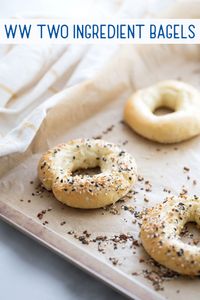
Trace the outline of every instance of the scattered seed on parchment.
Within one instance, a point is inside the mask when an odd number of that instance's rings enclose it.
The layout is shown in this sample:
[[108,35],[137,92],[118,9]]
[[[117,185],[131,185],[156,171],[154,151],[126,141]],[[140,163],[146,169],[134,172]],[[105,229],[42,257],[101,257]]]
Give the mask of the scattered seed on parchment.
[[122,142],[122,144],[124,147],[127,143],[128,145],[128,140],[126,140]]
[[42,224],[45,225],[49,223],[49,222],[45,220]]
[[38,219],[40,219],[41,220],[46,212],[46,210],[44,210],[40,211],[37,215]]
[[62,226],[66,224],[66,221],[63,221],[59,224]]
[[113,257],[109,257],[110,262],[111,261],[114,266],[115,266],[119,264],[119,260]]
[[190,168],[186,166],[183,167],[184,172],[189,172],[190,170]]
[[138,181],[143,181],[144,179],[144,177],[140,175],[138,175]]

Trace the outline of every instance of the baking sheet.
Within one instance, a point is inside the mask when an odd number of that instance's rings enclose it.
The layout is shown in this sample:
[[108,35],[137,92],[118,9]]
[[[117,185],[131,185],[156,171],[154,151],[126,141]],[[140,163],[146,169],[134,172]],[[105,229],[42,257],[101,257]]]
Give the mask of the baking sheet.
[[[190,195],[199,195],[199,182],[200,174],[199,163],[200,137],[175,145],[162,145],[148,141],[137,135],[122,122],[124,104],[129,94],[138,88],[144,87],[163,79],[175,79],[187,81],[200,89],[200,83],[199,46],[154,46],[122,47],[112,62],[112,69],[109,65],[92,81],[87,81],[77,88],[73,88],[65,97],[65,101],[71,100],[67,110],[60,114],[60,122],[56,119],[57,109],[51,111],[46,121],[42,126],[35,139],[25,154],[18,154],[10,161],[9,156],[1,159],[1,163],[14,166],[2,176],[0,184],[0,211],[2,218],[13,224],[70,260],[104,280],[132,298],[139,299],[179,299],[184,298],[199,299],[200,289],[199,278],[189,278],[175,275],[153,264],[140,245],[140,241],[138,236],[140,225],[139,213],[142,209],[164,200],[168,195],[176,195],[187,190]],[[72,209],[57,202],[50,192],[44,191],[37,180],[37,163],[42,152],[58,143],[79,137],[98,137],[119,144],[135,157],[141,177],[134,187],[131,195],[113,206],[93,211]],[[118,64],[124,64],[119,70],[125,74],[119,77],[117,69]],[[111,88],[105,88],[105,79],[107,84]],[[61,112],[62,102],[58,108]],[[125,59],[129,53],[129,60]]]

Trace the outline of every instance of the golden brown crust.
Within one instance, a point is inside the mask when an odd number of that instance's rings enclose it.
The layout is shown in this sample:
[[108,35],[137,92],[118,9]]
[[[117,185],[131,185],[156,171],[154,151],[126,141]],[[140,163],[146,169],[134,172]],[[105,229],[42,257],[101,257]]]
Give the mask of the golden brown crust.
[[[200,133],[200,93],[193,87],[185,83],[173,80],[161,82],[151,87],[145,89],[139,90],[131,96],[131,98],[126,103],[124,111],[124,120],[131,128],[139,134],[149,139],[162,143],[175,143],[183,141],[193,137]],[[175,112],[161,116],[156,116],[153,112],[160,107],[168,107]]]
[[[132,156],[115,145],[101,140],[80,139],[71,141],[66,144],[61,144],[45,153],[39,161],[38,170],[38,175],[45,188],[52,191],[57,199],[58,200],[68,205],[73,207],[89,209],[92,208],[98,208],[115,202],[125,195],[130,189],[136,179],[136,165]],[[83,176],[79,175],[72,176],[72,173],[76,170],[80,168],[84,169],[96,167],[98,165],[101,169],[101,173],[92,176],[86,175]]]
[[186,199],[172,197],[163,203],[147,210],[143,218],[140,235],[142,243],[145,249],[149,254],[153,258],[158,262],[163,265],[181,274],[192,275],[200,275],[200,248],[197,246],[192,246],[183,242],[179,235],[187,222],[195,222],[200,225],[200,198],[184,198]]

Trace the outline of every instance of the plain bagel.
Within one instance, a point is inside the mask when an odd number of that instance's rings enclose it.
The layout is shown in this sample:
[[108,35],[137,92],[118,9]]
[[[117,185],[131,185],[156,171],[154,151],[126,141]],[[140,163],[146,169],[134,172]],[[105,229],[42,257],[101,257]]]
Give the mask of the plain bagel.
[[149,254],[153,258],[158,262],[163,265],[181,274],[192,275],[200,275],[200,248],[195,245],[190,245],[183,242],[180,238],[180,234],[183,229],[185,224],[189,222],[195,222],[200,225],[200,198],[185,198],[187,199],[171,197],[163,203],[147,210],[143,218],[140,235],[142,243],[145,249]]
[[[200,93],[195,88],[188,84],[174,80],[170,80],[168,81],[164,81],[147,88],[139,90],[132,95],[125,105],[124,116],[125,122],[135,131],[139,134],[149,139],[162,143],[177,143],[188,139],[200,134]],[[162,107],[170,108],[174,112],[159,116],[153,114],[155,110]]]
[[[56,198],[60,201],[72,207],[88,209],[103,207],[104,206],[115,202],[125,195],[131,188],[137,177],[135,161],[132,156],[112,143],[108,143],[102,140],[86,139],[75,139],[65,144],[61,144],[45,153],[40,160],[38,168],[38,172],[39,178],[47,190],[52,190]],[[99,166],[101,170],[101,173],[93,175],[77,175],[73,176],[73,172],[80,169],[94,168]]]

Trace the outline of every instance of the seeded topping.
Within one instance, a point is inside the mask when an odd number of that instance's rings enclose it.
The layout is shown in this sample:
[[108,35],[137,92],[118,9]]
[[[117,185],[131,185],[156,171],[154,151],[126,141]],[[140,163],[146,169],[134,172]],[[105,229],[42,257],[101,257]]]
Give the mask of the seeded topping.
[[[135,162],[131,155],[117,146],[111,143],[108,143],[102,140],[86,139],[82,139],[78,140],[73,140],[66,144],[62,144],[44,154],[40,162],[40,169],[39,176],[44,186],[49,190],[53,188],[53,192],[59,189],[59,195],[57,192],[54,196],[66,199],[73,193],[86,194],[90,197],[97,196],[101,194],[105,196],[112,192],[112,197],[110,197],[111,203],[115,202],[127,193],[136,179],[136,169]],[[95,168],[100,167],[100,173],[92,175],[88,174],[72,174],[79,169]],[[150,189],[149,185],[145,188]],[[88,201],[93,198],[87,198]]]
[[200,248],[193,243],[193,245],[187,244],[182,241],[180,237],[182,230],[187,222],[195,222],[200,226],[200,217],[199,213],[200,201],[198,197],[189,198],[184,195],[184,196],[177,198],[173,197],[169,197],[161,204],[146,210],[143,216],[141,231],[141,239],[144,247],[153,258],[167,267],[182,274],[195,275],[199,275],[200,253]]

